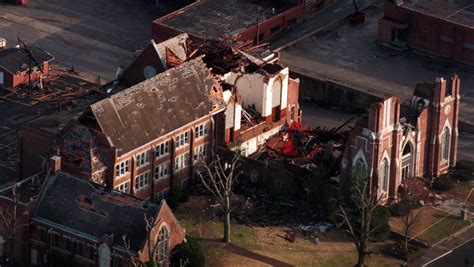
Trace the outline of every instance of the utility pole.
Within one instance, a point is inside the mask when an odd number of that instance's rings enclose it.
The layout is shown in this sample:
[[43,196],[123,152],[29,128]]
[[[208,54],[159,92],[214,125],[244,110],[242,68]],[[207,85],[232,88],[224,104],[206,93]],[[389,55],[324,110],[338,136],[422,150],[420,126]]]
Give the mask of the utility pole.
[[259,8],[257,5],[257,23],[256,28],[257,26],[256,33],[256,40],[258,46],[259,44],[259,33],[260,35],[259,30]]

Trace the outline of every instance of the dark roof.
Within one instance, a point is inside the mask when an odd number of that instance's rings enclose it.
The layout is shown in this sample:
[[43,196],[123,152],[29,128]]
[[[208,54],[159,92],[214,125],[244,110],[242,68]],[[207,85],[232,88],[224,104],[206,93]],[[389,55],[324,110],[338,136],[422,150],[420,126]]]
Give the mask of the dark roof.
[[[13,74],[20,71],[24,71],[28,69],[29,62],[30,62],[26,52],[22,49],[14,48],[8,48],[0,52],[0,66],[10,73]],[[52,55],[38,47],[34,46],[29,48],[31,52],[34,59],[40,64],[43,62],[47,62],[53,60],[54,58]],[[31,62],[32,66],[36,65],[32,62]]]
[[292,7],[291,1],[264,1],[242,0],[205,0],[197,2],[185,10],[176,12],[163,19],[159,19],[159,23],[186,33],[202,38],[206,38],[217,39],[226,35],[236,35],[256,25],[257,21],[257,7],[259,10],[259,17],[260,23]]
[[432,16],[434,16],[453,23],[466,26],[474,29],[474,2],[471,0],[453,0],[449,1],[445,0],[405,0],[403,6],[409,9]]
[[161,207],[115,191],[105,192],[103,187],[89,182],[61,171],[59,171],[48,179],[40,198],[35,216],[36,219],[63,226],[86,237],[92,237],[99,240],[106,235],[112,236],[113,245],[123,246],[122,236],[125,234],[130,241],[132,251],[139,251],[143,245],[147,236],[145,215],[149,218],[158,216]]
[[418,83],[415,88],[413,95],[431,101],[434,95],[434,85],[431,83]]
[[91,105],[91,109],[104,134],[109,138],[110,145],[116,147],[119,154],[123,154],[148,143],[187,124],[212,113],[219,100],[211,95],[212,87],[219,88],[217,82],[211,75],[201,58],[197,58],[155,76],[136,85]]

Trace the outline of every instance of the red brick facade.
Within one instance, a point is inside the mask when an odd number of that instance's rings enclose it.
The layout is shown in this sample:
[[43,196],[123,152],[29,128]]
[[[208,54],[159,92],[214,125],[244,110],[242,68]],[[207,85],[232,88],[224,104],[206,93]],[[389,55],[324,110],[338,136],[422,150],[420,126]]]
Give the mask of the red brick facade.
[[[104,243],[110,251],[110,266],[124,267],[133,266],[129,261],[130,253],[136,253],[140,261],[145,262],[149,261],[148,248],[148,241],[145,241],[140,251],[136,252],[127,252],[124,246],[113,247],[109,247],[111,242],[107,236],[99,240],[65,228],[58,225],[53,225],[40,220],[33,219],[33,224],[31,227],[31,251],[23,255],[32,261],[33,266],[49,266],[49,260],[51,253],[59,255],[59,257],[68,257],[73,259],[77,266],[100,266],[100,248]],[[168,251],[172,251],[176,246],[182,243],[185,237],[185,232],[166,203],[164,202],[156,219],[156,225],[151,231],[151,241],[156,244],[159,232],[164,226],[169,232],[169,247]],[[117,237],[113,237],[122,240],[122,237]]]
[[459,24],[430,12],[421,12],[406,6],[403,2],[398,5],[386,0],[384,8],[384,17],[379,21],[378,40],[381,43],[398,46],[406,44],[413,49],[431,54],[443,58],[456,61],[467,64],[474,65],[474,28],[465,25]]
[[[111,177],[106,178],[108,186],[120,190],[119,186],[128,182],[128,190],[123,191],[134,195],[141,199],[154,200],[162,199],[167,193],[173,182],[184,183],[194,176],[194,161],[197,156],[196,149],[203,145],[207,146],[206,153],[208,157],[213,149],[212,134],[214,127],[213,119],[209,116],[198,120],[189,125],[176,130],[146,145],[136,149],[123,155],[116,155],[112,166],[117,170],[117,166],[124,162],[129,161],[130,170],[122,175],[118,175],[116,170]],[[147,152],[148,150],[150,154],[149,162],[137,168],[137,156]],[[148,176],[148,182],[146,186],[137,190],[136,185],[136,180],[140,175],[144,176]],[[189,142],[179,147],[176,147],[176,141],[181,135],[187,133]],[[196,128],[202,125],[208,128],[204,136],[196,138]],[[157,150],[161,149],[161,145],[168,143],[168,150],[162,155],[157,156]],[[160,165],[168,169],[167,173],[160,177]],[[178,169],[175,168],[178,163]],[[184,158],[185,162],[181,163]],[[177,158],[179,162],[176,163]]]
[[[371,188],[388,197],[396,197],[399,185],[403,180],[416,176],[436,177],[446,172],[450,166],[455,166],[458,142],[459,91],[460,79],[455,75],[448,84],[443,78],[438,78],[434,84],[419,84],[412,99],[410,111],[401,112],[400,100],[396,97],[388,98],[371,106],[367,117],[361,119],[354,129],[348,141],[342,165],[342,181],[345,185],[352,173],[357,172],[363,176],[370,178]],[[416,92],[429,92],[424,95]]]

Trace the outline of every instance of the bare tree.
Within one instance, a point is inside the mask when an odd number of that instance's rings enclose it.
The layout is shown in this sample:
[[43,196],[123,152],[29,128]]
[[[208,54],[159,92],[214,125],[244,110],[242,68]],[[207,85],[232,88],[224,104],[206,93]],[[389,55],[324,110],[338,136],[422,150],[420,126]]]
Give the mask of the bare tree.
[[197,173],[206,189],[214,196],[222,207],[224,212],[224,230],[223,241],[227,243],[231,242],[230,238],[231,216],[231,197],[233,193],[233,186],[239,175],[236,171],[240,165],[240,152],[236,152],[233,157],[230,163],[226,162],[222,162],[221,158],[218,155],[216,160],[208,164],[201,156],[200,161],[205,170],[204,174],[200,172]]
[[397,223],[401,230],[404,236],[404,242],[403,251],[406,257],[408,250],[408,243],[412,234],[414,229],[420,224],[421,220],[421,214],[422,214],[420,210],[416,211],[412,208],[418,199],[412,194],[407,190],[403,190],[399,193],[401,198],[398,204],[399,209],[401,216]]
[[155,267],[159,266],[157,262],[158,256],[158,243],[153,241],[151,237],[151,233],[152,229],[154,229],[157,223],[151,216],[150,218],[145,215],[144,219],[146,223],[147,240],[148,246],[147,245],[148,253],[149,258],[147,262],[144,262],[139,259],[132,253],[131,248],[130,242],[126,235],[122,235],[124,246],[127,252],[128,261],[132,264],[133,267],[141,267],[145,266],[150,267]]
[[344,208],[340,206],[341,213],[339,214],[343,219],[348,228],[346,231],[350,234],[356,247],[358,255],[358,263],[354,266],[364,266],[366,256],[372,254],[368,250],[369,243],[374,237],[377,230],[381,225],[374,225],[375,212],[380,202],[380,198],[375,194],[371,194],[366,181],[363,186],[354,188],[354,192],[351,198],[355,206],[352,214],[348,214]]
[[16,184],[12,188],[12,197],[13,205],[10,211],[4,208],[0,207],[0,217],[4,224],[6,228],[6,232],[8,233],[7,239],[9,240],[10,246],[10,255],[11,253],[10,260],[15,263],[15,245],[18,229],[22,227],[26,227],[31,224],[27,222],[23,223],[18,222],[18,206],[20,202],[20,195],[17,191]]

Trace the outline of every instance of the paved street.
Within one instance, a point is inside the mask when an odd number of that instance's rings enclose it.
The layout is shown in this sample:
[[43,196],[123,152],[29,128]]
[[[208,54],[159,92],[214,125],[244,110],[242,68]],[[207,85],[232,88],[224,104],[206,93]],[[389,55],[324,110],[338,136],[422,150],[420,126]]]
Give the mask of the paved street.
[[101,75],[102,81],[113,79],[117,67],[125,62],[125,58],[130,56],[137,49],[147,44],[151,37],[151,22],[160,16],[167,13],[176,8],[172,2],[162,1],[159,8],[141,1],[128,0],[120,1],[107,0],[101,1],[86,0],[82,1],[66,0],[33,0],[26,6],[16,6],[4,4],[0,6],[0,37],[7,38],[7,46],[15,46],[17,42],[17,36],[24,40],[27,44],[37,45],[54,55],[57,61],[68,67],[73,66],[77,70],[93,73],[96,77]]
[[[315,34],[305,38],[281,51],[279,57],[282,64],[289,67],[292,72],[321,81],[325,81],[348,88],[353,88],[363,93],[383,97],[394,95],[399,96],[404,103],[408,103],[412,95],[416,84],[420,82],[434,82],[436,77],[441,75],[448,80],[454,72],[460,75],[461,81],[461,96],[460,119],[463,125],[474,129],[474,72],[471,68],[467,68],[453,63],[442,61],[410,51],[401,52],[378,45],[376,39],[379,18],[383,16],[382,11],[371,9],[366,12],[368,16],[367,21],[360,25],[353,26],[347,23],[320,34]],[[302,81],[300,95],[311,95],[312,88],[307,86]]]
[[444,256],[433,262],[426,266],[433,267],[459,266],[474,266],[474,239],[465,244],[453,250]]
[[[304,22],[298,25],[292,30],[275,41],[271,43],[270,48],[274,50],[279,50],[291,44],[295,43],[306,36],[332,25],[345,18],[353,12],[354,12],[354,6],[352,0],[336,0],[335,3],[313,16],[309,18]],[[373,0],[357,0],[357,2],[359,9],[365,9],[370,5],[379,3],[381,1]]]

